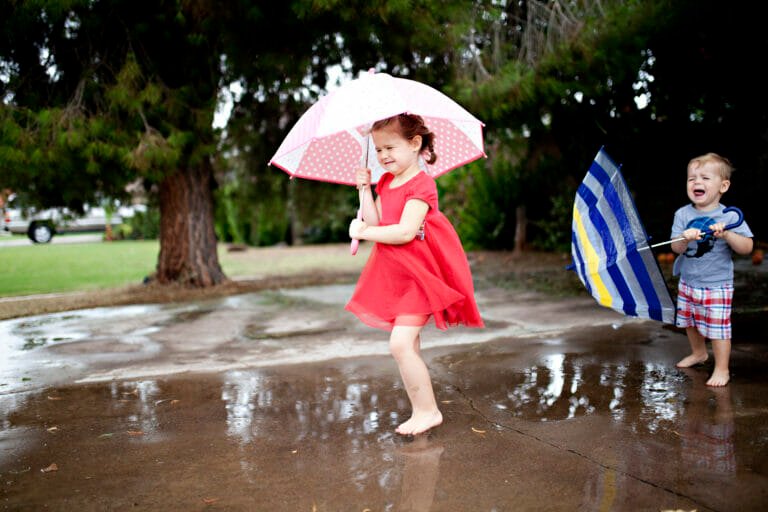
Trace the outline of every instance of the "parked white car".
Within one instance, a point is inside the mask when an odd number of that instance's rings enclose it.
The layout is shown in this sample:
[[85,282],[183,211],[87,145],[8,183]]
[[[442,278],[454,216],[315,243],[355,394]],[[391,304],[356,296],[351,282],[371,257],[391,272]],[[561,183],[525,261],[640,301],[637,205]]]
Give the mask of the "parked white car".
[[56,233],[96,231],[104,231],[108,222],[113,226],[117,226],[123,223],[125,219],[133,216],[136,211],[146,209],[142,204],[134,206],[119,207],[108,221],[105,209],[101,207],[94,207],[86,206],[84,215],[74,214],[66,209],[48,209],[40,211],[29,209],[8,207],[3,209],[2,228],[6,232],[18,234],[25,234],[35,243],[49,243]]

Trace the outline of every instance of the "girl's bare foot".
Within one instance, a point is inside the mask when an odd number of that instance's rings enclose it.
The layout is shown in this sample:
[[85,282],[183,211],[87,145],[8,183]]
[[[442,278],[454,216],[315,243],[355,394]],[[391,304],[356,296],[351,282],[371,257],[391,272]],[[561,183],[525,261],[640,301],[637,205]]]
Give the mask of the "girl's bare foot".
[[428,413],[413,414],[411,418],[396,428],[396,432],[401,435],[417,435],[425,432],[432,428],[441,424],[443,419],[441,412],[437,411]]
[[725,370],[719,370],[715,369],[709,379],[706,383],[706,385],[714,387],[722,387],[727,385],[730,380],[729,371]]
[[708,358],[708,354],[701,355],[691,354],[679,361],[676,365],[679,368],[688,368],[700,364],[704,363]]

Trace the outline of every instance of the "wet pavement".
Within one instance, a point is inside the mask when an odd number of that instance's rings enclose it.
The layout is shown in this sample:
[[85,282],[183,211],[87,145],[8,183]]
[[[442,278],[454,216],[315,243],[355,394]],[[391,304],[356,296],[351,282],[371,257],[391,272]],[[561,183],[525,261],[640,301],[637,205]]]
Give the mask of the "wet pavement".
[[445,424],[415,439],[394,435],[394,427],[406,419],[410,409],[394,362],[387,352],[387,333],[365,327],[342,309],[353,287],[340,285],[257,293],[192,303],[93,309],[0,322],[0,510],[119,511],[123,510],[380,511],[766,510],[768,495],[768,386],[763,318],[735,325],[731,385],[717,390],[704,385],[712,365],[681,371],[673,366],[689,350],[684,333],[657,323],[630,319],[601,308],[588,297],[560,299],[493,288],[478,290],[478,301],[487,329],[424,330],[423,353],[432,373]]

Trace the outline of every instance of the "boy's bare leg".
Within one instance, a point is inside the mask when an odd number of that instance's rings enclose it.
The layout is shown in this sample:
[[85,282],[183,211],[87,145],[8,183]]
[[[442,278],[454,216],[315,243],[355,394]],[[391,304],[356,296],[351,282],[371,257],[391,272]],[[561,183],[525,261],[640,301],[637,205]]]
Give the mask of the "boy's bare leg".
[[687,327],[686,332],[691,348],[691,354],[679,361],[676,366],[680,368],[687,368],[704,362],[708,359],[708,355],[706,347],[706,338],[694,327]]
[[731,349],[731,339],[726,340],[712,340],[712,347],[715,360],[715,367],[713,372],[706,384],[709,386],[720,387],[727,385],[730,379],[729,368],[729,361]]
[[419,335],[423,326],[400,326],[396,325],[392,331],[390,339],[390,350],[398,365],[402,379],[412,407],[412,416],[405,422],[397,427],[396,432],[402,435],[415,435],[420,434],[442,423],[442,415],[437,405],[428,369],[420,355],[420,340]]

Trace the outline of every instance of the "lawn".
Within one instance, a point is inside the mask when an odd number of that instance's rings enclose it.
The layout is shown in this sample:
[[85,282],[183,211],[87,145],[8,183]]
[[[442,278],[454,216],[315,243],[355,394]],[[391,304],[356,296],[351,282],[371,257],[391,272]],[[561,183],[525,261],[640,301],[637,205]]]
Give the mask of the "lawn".
[[[51,244],[0,247],[0,297],[103,289],[141,283],[147,275],[151,275],[156,267],[159,245],[157,241],[121,241],[68,244]],[[219,257],[222,268],[227,276],[234,279],[280,274],[289,275],[303,272],[352,270],[361,268],[366,259],[370,248],[364,244],[357,256],[349,256],[349,244],[333,244],[325,246],[306,246],[287,249],[283,247],[251,248],[240,251],[229,251],[225,244],[219,244]]]
[[107,288],[142,281],[144,277],[152,273],[156,262],[159,246],[157,241],[125,241],[127,242],[109,243],[55,244],[0,247],[0,296],[9,296]]

